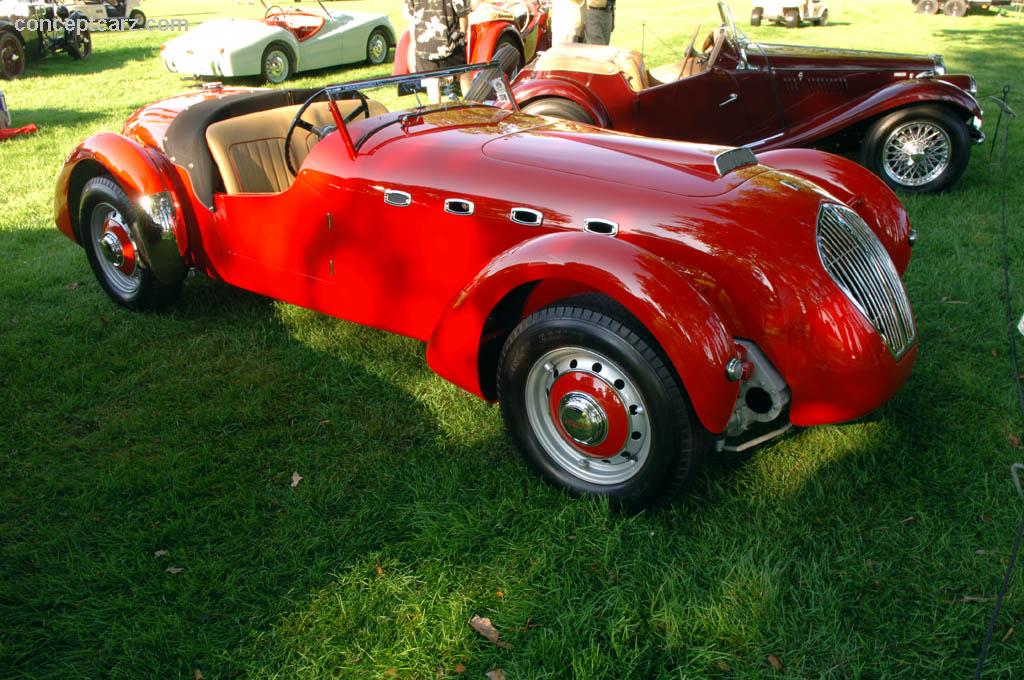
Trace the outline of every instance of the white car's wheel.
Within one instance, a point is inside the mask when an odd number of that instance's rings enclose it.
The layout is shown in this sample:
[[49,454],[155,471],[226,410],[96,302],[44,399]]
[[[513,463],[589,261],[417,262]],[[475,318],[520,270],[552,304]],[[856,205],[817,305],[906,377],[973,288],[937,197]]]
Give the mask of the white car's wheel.
[[146,16],[142,11],[136,10],[131,12],[128,25],[131,30],[139,30],[144,28],[146,24]]
[[378,65],[383,63],[387,60],[390,50],[390,45],[385,30],[381,28],[376,28],[370,35],[367,42],[366,55],[367,62],[372,65]]
[[285,82],[291,75],[294,67],[294,60],[288,47],[279,43],[273,43],[264,50],[262,61],[262,77],[267,83],[278,84]]

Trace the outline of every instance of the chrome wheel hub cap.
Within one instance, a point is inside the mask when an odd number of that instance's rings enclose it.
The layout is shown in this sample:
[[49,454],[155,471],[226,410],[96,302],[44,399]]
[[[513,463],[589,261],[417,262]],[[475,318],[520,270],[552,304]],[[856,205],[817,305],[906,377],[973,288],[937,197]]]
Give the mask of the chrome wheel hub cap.
[[96,245],[97,259],[105,280],[116,291],[126,297],[134,296],[141,284],[142,272],[136,255],[137,249],[129,231],[125,220],[115,207],[101,202],[93,211],[90,221],[90,236]]
[[386,49],[387,49],[385,40],[381,36],[377,35],[371,42],[370,51],[371,58],[374,63],[379,63],[384,60]]
[[580,480],[599,485],[620,484],[632,478],[642,469],[650,452],[652,427],[644,398],[633,378],[614,361],[595,351],[578,347],[566,347],[550,351],[539,358],[529,370],[525,386],[525,406],[532,431],[551,461]]
[[275,51],[269,54],[266,61],[266,70],[269,80],[276,83],[282,82],[288,76],[288,66],[286,56],[279,52]]
[[98,245],[101,254],[110,264],[120,269],[125,265],[124,250],[117,236],[110,232],[106,232],[101,238]]
[[888,137],[883,145],[882,167],[886,175],[895,182],[905,186],[920,186],[935,180],[949,167],[952,145],[949,136],[941,126],[927,121],[915,121],[898,126]]
[[579,392],[572,392],[562,398],[558,411],[559,420],[562,427],[571,438],[577,443],[589,446],[600,444],[606,437],[608,429],[608,423],[606,414],[599,404],[587,394]]

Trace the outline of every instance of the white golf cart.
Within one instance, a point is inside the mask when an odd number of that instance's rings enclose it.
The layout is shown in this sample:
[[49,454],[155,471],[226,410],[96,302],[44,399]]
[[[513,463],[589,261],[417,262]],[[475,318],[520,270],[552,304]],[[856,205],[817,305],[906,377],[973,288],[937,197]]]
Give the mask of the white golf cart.
[[760,26],[763,20],[784,24],[788,28],[795,28],[800,26],[802,22],[806,21],[814,25],[823,26],[827,24],[829,19],[829,12],[825,3],[820,0],[807,0],[800,2],[793,0],[766,0],[760,4],[753,7],[751,15],[751,26]]

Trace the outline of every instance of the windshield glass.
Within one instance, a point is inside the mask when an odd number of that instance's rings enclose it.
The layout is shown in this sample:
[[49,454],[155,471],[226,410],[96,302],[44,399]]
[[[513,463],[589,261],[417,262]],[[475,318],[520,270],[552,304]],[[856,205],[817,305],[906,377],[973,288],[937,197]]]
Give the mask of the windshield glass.
[[494,61],[487,64],[468,65],[429,72],[362,81],[326,88],[328,95],[337,100],[367,99],[379,105],[376,110],[386,109],[391,114],[406,112],[419,114],[477,104],[486,104],[508,109],[517,109],[505,71],[500,62]]
[[750,39],[735,24],[730,7],[724,2],[719,2],[718,6],[723,25],[726,29],[726,37],[733,45],[736,50],[742,54],[746,47],[751,44]]

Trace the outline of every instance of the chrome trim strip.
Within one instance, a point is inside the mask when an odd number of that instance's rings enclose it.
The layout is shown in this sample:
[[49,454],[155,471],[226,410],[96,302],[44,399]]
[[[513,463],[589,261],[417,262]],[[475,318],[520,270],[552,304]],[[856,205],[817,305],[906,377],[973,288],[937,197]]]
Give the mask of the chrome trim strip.
[[784,136],[784,133],[780,132],[780,133],[775,134],[757,141],[744,145],[744,148],[752,149]]

